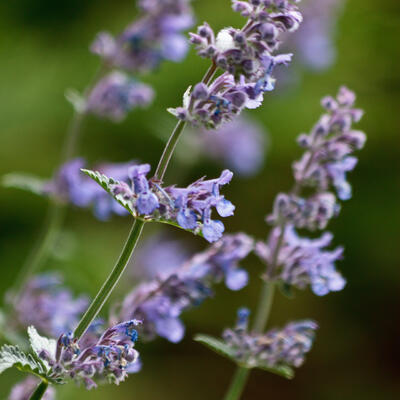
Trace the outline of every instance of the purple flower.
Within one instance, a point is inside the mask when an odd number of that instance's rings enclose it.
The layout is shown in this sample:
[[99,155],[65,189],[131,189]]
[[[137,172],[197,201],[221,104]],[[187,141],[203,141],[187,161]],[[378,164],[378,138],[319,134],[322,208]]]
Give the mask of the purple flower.
[[304,362],[305,356],[311,349],[314,339],[317,324],[313,321],[308,320],[292,322],[287,325],[282,329],[273,329],[265,333],[248,332],[248,321],[249,313],[247,309],[240,309],[238,312],[238,319],[235,329],[226,329],[223,333],[224,342],[234,351],[234,356],[239,363],[249,368],[276,368],[287,366],[300,367]]
[[19,326],[24,327],[33,325],[44,334],[55,337],[72,328],[79,320],[81,316],[88,306],[88,298],[85,296],[81,296],[75,299],[70,291],[64,287],[62,279],[57,274],[47,274],[34,277],[28,284],[15,306],[15,322]]
[[151,0],[139,2],[139,6],[142,12],[139,18],[126,28],[116,39],[109,34],[102,31],[91,46],[91,51],[99,55],[110,65],[135,72],[145,72],[155,70],[163,60],[180,61],[184,58],[188,50],[188,44],[182,32],[193,25],[194,20],[188,0]]
[[342,86],[336,99],[327,97],[322,100],[322,104],[327,112],[320,119],[310,134],[304,134],[299,137],[299,144],[307,150],[301,159],[294,164],[294,175],[298,184],[315,187],[319,190],[326,191],[332,185],[336,190],[341,201],[351,198],[351,188],[346,180],[346,172],[351,171],[356,166],[357,159],[349,156],[353,151],[361,149],[366,141],[364,132],[352,130],[352,123],[359,121],[362,115],[362,111],[354,108],[355,94]]
[[317,70],[325,69],[331,66],[336,57],[336,51],[334,43],[334,37],[339,16],[344,4],[344,0],[307,0],[302,8],[302,12],[304,20],[297,33],[292,38],[301,62],[308,67]]
[[264,162],[266,149],[266,137],[261,130],[261,127],[254,122],[244,118],[238,118],[224,125],[216,131],[203,130],[199,136],[199,141],[204,150],[203,150],[206,155],[218,161],[222,161],[225,165],[239,175],[248,176],[252,176],[260,170]]
[[331,243],[333,236],[329,233],[324,233],[319,239],[311,239],[299,237],[296,232],[293,226],[286,226],[282,242],[278,241],[281,234],[280,228],[274,228],[266,244],[262,242],[257,243],[256,250],[257,254],[269,265],[273,264],[273,259],[278,243],[280,244],[275,271],[269,271],[270,278],[279,280],[287,284],[303,289],[310,285],[314,293],[320,297],[334,291],[339,291],[343,289],[346,283],[341,274],[336,271],[334,263],[338,260],[342,258],[343,249],[339,247],[331,251],[324,249]]
[[117,384],[125,380],[129,372],[136,370],[135,364],[139,362],[139,353],[134,348],[134,344],[138,338],[136,327],[141,323],[135,319],[115,325],[108,329],[96,340],[92,343],[82,346],[82,343],[78,343],[71,333],[61,335],[58,340],[56,349],[55,356],[51,355],[46,351],[39,351],[39,356],[49,364],[53,372],[55,378],[66,380],[73,379],[78,383],[83,383],[88,390],[97,387],[96,380],[107,381]]
[[[33,376],[28,376],[27,378],[13,386],[10,394],[7,400],[29,400],[37,387],[41,381],[39,379]],[[55,400],[55,391],[53,387],[49,387],[43,396],[41,400]]]
[[232,290],[239,290],[247,284],[248,278],[247,272],[239,267],[239,262],[246,257],[253,248],[253,240],[244,234],[235,235],[227,235],[222,239],[203,252],[197,254],[185,263],[178,265],[169,275],[164,274],[149,282],[143,283],[133,290],[124,300],[117,314],[113,319],[128,318],[140,318],[143,322],[140,328],[141,337],[148,340],[153,339],[157,335],[163,337],[172,342],[178,342],[183,338],[185,329],[180,317],[183,312],[202,303],[206,299],[213,295],[212,286],[224,279],[226,286]]
[[146,107],[151,103],[154,97],[154,92],[152,88],[129,77],[126,74],[119,71],[115,71],[102,78],[92,90],[88,97],[86,110],[101,117],[109,118],[116,122],[123,120],[128,112],[137,107]]
[[199,27],[196,34],[191,33],[191,40],[201,57],[209,58],[222,69],[233,75],[237,79],[243,76],[250,82],[256,83],[262,80],[269,80],[273,67],[270,62],[269,56],[279,47],[279,39],[282,33],[295,31],[303,19],[296,5],[289,1],[278,1],[273,4],[269,1],[253,3],[233,0],[233,9],[249,20],[243,29],[225,28],[216,35],[207,23]]
[[184,188],[179,188],[172,186],[163,188],[158,181],[146,179],[150,169],[150,164],[134,165],[129,172],[131,182],[130,186],[124,182],[120,182],[113,177],[109,179],[109,189],[114,197],[121,200],[131,211],[134,216],[154,221],[161,220],[176,223],[184,229],[197,231],[201,231],[206,240],[210,242],[216,241],[221,237],[225,227],[222,222],[211,219],[213,207],[221,217],[227,217],[233,215],[235,207],[220,193],[220,188],[229,183],[233,175],[229,170],[224,170],[219,178],[208,180],[203,178]]

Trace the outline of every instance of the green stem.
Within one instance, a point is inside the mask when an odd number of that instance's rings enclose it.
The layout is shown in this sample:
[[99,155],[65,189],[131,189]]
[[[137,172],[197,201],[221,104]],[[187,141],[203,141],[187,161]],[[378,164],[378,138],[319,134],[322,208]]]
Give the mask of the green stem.
[[[164,149],[163,153],[156,170],[155,175],[155,179],[162,181],[164,177],[170,161],[182,133],[187,123],[184,121],[179,121],[175,127]],[[203,83],[208,84],[216,73],[217,66],[213,63],[209,68],[202,80]],[[192,102],[189,107],[190,109],[192,106]]]
[[[9,304],[15,304],[21,293],[32,276],[44,262],[48,257],[55,242],[65,218],[66,212],[66,206],[50,199],[50,203],[46,222],[40,237],[17,276],[14,287],[10,292]],[[65,140],[61,151],[60,164],[65,163],[73,157],[77,150],[78,139],[81,131],[84,120],[87,114],[83,111],[74,110],[73,116],[68,128]],[[84,97],[87,97],[96,82],[107,70],[107,66],[102,65],[95,74],[84,92]]]
[[30,400],[41,400],[46,391],[48,387],[48,382],[44,381],[42,381],[38,386],[33,394],[31,395]]
[[74,332],[75,338],[80,339],[97,316],[106,301],[119,281],[138,242],[142,232],[145,222],[137,219],[136,218],[122,252],[115,266],[93,301],[83,316]]
[[[257,312],[256,313],[253,331],[259,333],[263,332],[266,326],[272,306],[274,294],[274,288],[275,286],[273,282],[265,281],[263,285]],[[237,367],[234,377],[233,377],[229,388],[223,400],[239,400],[247,383],[251,370],[243,367]]]
[[29,280],[42,263],[47,257],[53,247],[61,225],[62,225],[66,211],[64,206],[58,203],[50,202],[48,213],[43,231],[39,240],[33,249],[22,267],[18,273],[13,289],[10,292],[9,304],[13,304],[17,301]]
[[245,387],[249,377],[250,373],[250,369],[245,368],[241,367],[238,367],[235,373],[227,393],[226,394],[224,398],[224,400],[228,400],[239,399]]

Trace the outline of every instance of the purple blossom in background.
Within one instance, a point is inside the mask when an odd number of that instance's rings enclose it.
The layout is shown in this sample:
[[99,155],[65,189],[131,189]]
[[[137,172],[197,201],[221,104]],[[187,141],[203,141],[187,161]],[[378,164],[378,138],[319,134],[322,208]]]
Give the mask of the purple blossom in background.
[[[40,379],[33,376],[29,376],[21,382],[17,383],[12,389],[10,394],[7,400],[29,400],[40,382]],[[43,396],[41,400],[55,400],[55,391],[53,387],[49,387]]]
[[308,0],[302,2],[302,13],[304,17],[304,21],[301,26],[296,35],[292,37],[292,45],[294,45],[301,62],[309,68],[317,70],[325,69],[331,66],[336,57],[336,51],[334,41],[338,19],[341,13],[345,0]]
[[243,176],[251,176],[258,172],[264,163],[267,143],[267,136],[263,132],[260,126],[254,122],[246,118],[237,118],[221,127],[215,131],[204,130],[199,137],[200,144],[204,149],[204,153],[208,156],[216,160],[221,162],[236,173]]
[[89,94],[86,107],[88,111],[101,117],[109,118],[115,122],[123,120],[128,112],[137,107],[146,107],[151,103],[154,97],[154,90],[149,86],[133,79],[124,73],[119,71],[114,71],[99,81]]
[[[276,263],[277,271],[273,271],[273,278],[292,286],[303,289],[310,285],[315,294],[319,296],[325,295],[333,291],[339,291],[343,289],[346,283],[341,274],[336,271],[334,263],[341,258],[344,250],[340,247],[330,251],[323,249],[330,245],[333,237],[332,233],[325,233],[318,239],[313,239],[303,238],[298,235],[293,227],[289,225],[286,227]],[[274,228],[270,235],[267,245],[261,242],[257,243],[256,250],[257,254],[269,265],[273,264],[273,259],[281,232],[281,228]]]
[[314,321],[307,320],[292,322],[287,325],[282,329],[273,329],[263,334],[248,332],[248,323],[249,311],[246,309],[239,309],[238,314],[237,326],[233,329],[228,329],[223,332],[223,337],[226,343],[234,352],[234,356],[239,363],[249,368],[259,367],[264,368],[278,368],[284,366],[300,367],[304,362],[305,356],[311,349],[314,340],[315,332],[318,326]]
[[228,288],[232,290],[240,290],[248,283],[248,273],[239,267],[239,262],[245,258],[253,248],[253,240],[245,234],[237,234],[235,235],[226,235],[219,241],[204,251],[196,255],[182,265],[169,275],[162,276],[151,281],[140,285],[131,292],[125,299],[113,319],[117,320],[121,318],[140,318],[143,322],[140,328],[141,335],[144,339],[151,340],[158,335],[172,342],[179,342],[184,336],[185,328],[180,318],[182,312],[198,305],[213,294],[212,286],[223,280]]
[[162,279],[170,275],[184,263],[189,257],[188,245],[184,242],[175,238],[171,239],[170,235],[156,234],[140,244],[135,252],[133,272],[135,276],[146,279],[154,279],[158,277]]
[[54,354],[50,354],[47,350],[42,350],[38,352],[39,357],[48,363],[52,370],[55,378],[64,380],[72,379],[79,383],[83,383],[88,390],[97,387],[96,380],[112,382],[118,384],[124,380],[129,373],[137,372],[139,363],[139,353],[133,348],[138,336],[136,328],[141,322],[136,320],[131,320],[116,325],[106,330],[99,339],[92,343],[84,346],[73,338],[72,333],[62,334],[58,340]]
[[[54,195],[61,201],[72,204],[78,207],[83,208],[93,207],[94,213],[97,218],[101,220],[108,220],[112,214],[123,215],[129,214],[120,204],[111,197],[91,179],[82,173],[81,169],[87,165],[84,159],[78,158],[67,162],[61,167],[56,176],[45,188],[46,193]],[[134,161],[128,163],[100,164],[94,168],[102,173],[111,175],[120,181],[129,181],[128,171],[131,166],[135,165]]]
[[[366,138],[363,132],[352,130],[352,123],[360,120],[363,111],[354,108],[355,94],[343,86],[339,91],[337,98],[327,97],[322,100],[322,104],[327,112],[323,115],[310,133],[300,135],[298,141],[300,146],[306,150],[302,158],[293,164],[295,188],[288,194],[282,193],[277,196],[272,213],[266,220],[276,227],[272,230],[266,243],[258,243],[256,247],[258,256],[268,265],[267,278],[303,289],[309,284],[315,294],[321,296],[333,291],[341,291],[345,285],[345,280],[335,269],[335,262],[342,258],[343,251],[340,247],[330,251],[324,249],[331,244],[333,236],[329,233],[324,233],[318,240],[299,237],[295,228],[306,228],[310,230],[325,229],[330,219],[337,215],[341,209],[334,193],[328,191],[335,188],[339,200],[348,200],[351,195],[351,188],[346,179],[346,172],[350,171],[356,166],[356,158],[349,155],[364,146]],[[302,189],[308,189],[308,197],[301,197]]]
[[15,306],[13,323],[24,328],[29,325],[33,325],[40,331],[48,336],[57,337],[62,333],[74,327],[87,307],[89,302],[87,296],[82,296],[74,298],[71,292],[63,286],[63,281],[57,274],[45,274],[33,278],[27,285]]
[[210,242],[216,242],[222,235],[225,228],[221,221],[211,219],[213,207],[221,217],[227,217],[233,215],[235,207],[220,193],[220,188],[231,181],[233,174],[228,170],[224,170],[219,178],[208,180],[202,178],[185,188],[180,188],[173,186],[162,188],[159,182],[146,179],[151,167],[147,164],[132,166],[129,171],[131,184],[117,181],[114,177],[109,178],[105,176],[101,179],[107,179],[109,190],[115,198],[119,199],[131,212],[135,217],[139,217],[149,220],[161,220],[176,223],[183,229],[192,230],[196,233],[200,231],[206,240]]
[[99,55],[109,65],[125,69],[134,72],[146,72],[156,69],[163,60],[179,62],[184,58],[188,50],[188,43],[182,32],[191,27],[195,23],[189,0],[144,0],[139,2],[141,13],[140,17],[130,25],[116,38],[105,32],[100,32],[91,47],[92,52]]
[[183,107],[169,110],[179,119],[203,126],[208,129],[215,129],[223,123],[231,120],[246,108],[252,109],[261,105],[264,92],[273,90],[275,81],[272,74],[275,67],[282,64],[287,65],[291,60],[291,54],[272,55],[279,46],[281,33],[296,31],[302,19],[295,2],[276,0],[253,1],[249,2],[232,0],[233,9],[249,20],[243,29],[225,28],[217,36],[206,22],[199,27],[196,34],[191,32],[191,40],[200,56],[211,59],[214,65],[226,71],[210,84],[200,83],[194,86],[193,91],[185,97]]

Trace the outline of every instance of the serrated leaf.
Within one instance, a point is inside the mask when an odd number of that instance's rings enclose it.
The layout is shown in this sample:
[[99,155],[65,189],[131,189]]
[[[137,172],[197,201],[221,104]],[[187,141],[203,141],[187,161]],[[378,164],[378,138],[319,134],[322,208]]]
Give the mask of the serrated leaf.
[[135,213],[131,206],[130,202],[126,200],[120,195],[115,196],[112,192],[112,185],[118,184],[119,182],[108,177],[96,171],[85,169],[80,170],[87,175],[101,186],[105,190],[121,205],[126,209],[127,209],[129,213],[136,217]]
[[236,364],[236,361],[234,357],[234,352],[226,343],[221,340],[208,335],[202,334],[199,334],[195,335],[194,340],[202,344],[210,349],[215,352],[227,358],[233,360]]
[[19,189],[27,191],[39,195],[44,195],[44,189],[46,182],[46,180],[37,177],[32,175],[19,173],[11,173],[3,176],[2,181],[2,185],[6,187]]
[[40,335],[39,334],[34,326],[29,326],[27,331],[28,333],[30,343],[32,350],[36,353],[37,357],[43,349],[44,350],[49,353],[49,354],[54,360],[56,356],[56,340],[47,338]]
[[270,367],[265,365],[257,364],[248,364],[238,361],[235,356],[235,351],[229,346],[221,340],[208,335],[199,334],[194,337],[194,340],[202,344],[210,349],[215,352],[229,359],[239,366],[245,368],[251,369],[256,368],[260,369],[279,375],[288,379],[292,379],[294,376],[294,371],[291,367],[287,366]]
[[36,360],[35,360],[33,356],[25,353],[20,350],[18,346],[7,345],[3,345],[0,350],[0,373],[14,366],[18,368],[19,370],[32,373],[36,375],[46,377],[48,371],[46,370],[44,365]]

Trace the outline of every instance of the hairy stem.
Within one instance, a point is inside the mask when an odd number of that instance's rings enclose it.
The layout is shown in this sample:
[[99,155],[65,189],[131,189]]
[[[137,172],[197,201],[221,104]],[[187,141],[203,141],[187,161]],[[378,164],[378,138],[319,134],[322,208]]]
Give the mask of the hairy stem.
[[75,338],[80,339],[98,314],[119,281],[140,238],[145,222],[137,219],[136,218],[122,252],[115,266],[85,313],[79,323],[74,333]]
[[46,381],[42,381],[38,386],[33,394],[31,395],[30,400],[41,400],[46,391],[48,387],[48,382]]

